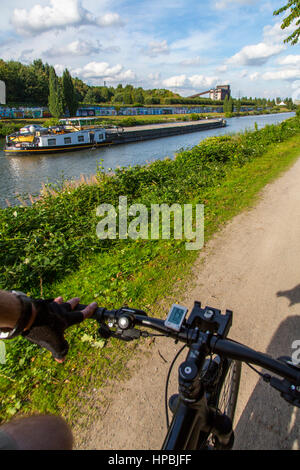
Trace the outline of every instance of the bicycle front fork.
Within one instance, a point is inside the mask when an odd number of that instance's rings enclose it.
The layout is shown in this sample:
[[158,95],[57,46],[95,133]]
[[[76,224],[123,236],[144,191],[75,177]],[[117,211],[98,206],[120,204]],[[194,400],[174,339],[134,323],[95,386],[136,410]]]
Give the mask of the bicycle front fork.
[[[219,412],[219,411],[207,406],[205,403],[205,427],[206,433],[209,429],[209,433],[213,435],[214,443],[214,447],[219,450],[231,450],[233,446],[234,442],[234,432],[232,428],[232,422],[230,418],[226,415]],[[174,415],[179,404],[179,401],[183,399],[179,394],[175,394],[170,397],[169,402],[169,408]],[[203,400],[207,401],[203,395],[200,399],[202,403],[201,409],[202,407],[201,415],[204,415],[203,404]],[[193,403],[193,407],[197,407],[197,403]]]

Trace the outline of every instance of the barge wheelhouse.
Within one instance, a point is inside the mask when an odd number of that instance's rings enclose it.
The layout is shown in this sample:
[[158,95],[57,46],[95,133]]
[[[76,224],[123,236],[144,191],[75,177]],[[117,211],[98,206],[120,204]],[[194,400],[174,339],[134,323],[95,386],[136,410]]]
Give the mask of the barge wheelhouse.
[[4,153],[11,155],[27,155],[75,151],[85,149],[95,148],[99,146],[107,144],[106,133],[105,129],[97,127],[88,129],[80,127],[58,126],[50,128],[40,128],[38,131],[33,128],[29,128],[27,133],[19,132],[12,134],[6,137],[6,143],[4,149]]

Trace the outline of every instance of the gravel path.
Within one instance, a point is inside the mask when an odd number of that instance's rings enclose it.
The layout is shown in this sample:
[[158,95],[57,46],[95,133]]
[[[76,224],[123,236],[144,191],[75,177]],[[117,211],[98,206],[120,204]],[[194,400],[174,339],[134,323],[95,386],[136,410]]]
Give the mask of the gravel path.
[[[292,354],[292,342],[300,338],[300,174],[300,158],[291,169],[273,183],[266,186],[257,205],[236,217],[205,246],[193,268],[195,282],[177,302],[192,307],[193,300],[200,300],[204,305],[233,310],[233,326],[230,332],[230,337],[260,351],[276,356]],[[111,387],[109,404],[102,414],[95,413],[88,426],[75,432],[76,445],[78,449],[160,449],[166,432],[164,401],[165,380],[170,364],[179,346],[163,338],[157,338],[148,355],[143,355],[138,365],[134,364],[131,380]],[[243,369],[235,423],[236,438],[235,449],[300,449],[300,425],[299,410],[292,407],[282,400],[278,394],[266,384],[261,382],[256,374],[244,365]],[[175,387],[178,363],[175,368],[171,389]]]

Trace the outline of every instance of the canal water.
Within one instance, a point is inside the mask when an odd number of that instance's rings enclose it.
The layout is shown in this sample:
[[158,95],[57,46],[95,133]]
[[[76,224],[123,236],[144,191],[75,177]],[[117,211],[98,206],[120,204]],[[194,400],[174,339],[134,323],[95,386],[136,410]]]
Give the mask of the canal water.
[[[259,129],[268,124],[279,123],[294,115],[294,113],[283,113],[281,114],[250,116],[227,119],[227,127],[197,132],[141,142],[125,144],[91,150],[86,150],[61,154],[54,154],[30,156],[7,156],[0,149],[0,207],[7,207],[6,199],[13,205],[20,204],[15,195],[34,194],[38,194],[43,184],[59,182],[64,178],[69,180],[78,179],[82,175],[88,177],[96,173],[99,163],[106,169],[114,169],[118,167],[140,164],[168,157],[172,158],[179,149],[192,147],[196,145],[202,140],[208,137],[234,133],[253,129],[256,122]],[[2,139],[0,145],[3,149],[4,142]]]

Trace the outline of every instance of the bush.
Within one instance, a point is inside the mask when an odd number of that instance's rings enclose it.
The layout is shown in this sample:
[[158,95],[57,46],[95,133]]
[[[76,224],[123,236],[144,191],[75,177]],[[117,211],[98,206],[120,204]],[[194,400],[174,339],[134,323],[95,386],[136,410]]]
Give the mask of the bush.
[[128,127],[135,126],[140,124],[140,120],[139,122],[135,117],[127,117],[121,121],[121,125],[125,126],[123,127]]
[[60,125],[59,119],[55,118],[51,118],[44,121],[43,126],[47,128],[48,127],[56,126]]
[[8,135],[18,131],[23,127],[23,124],[19,123],[20,124],[14,123],[6,123],[2,121],[0,121],[0,137],[5,137]]

